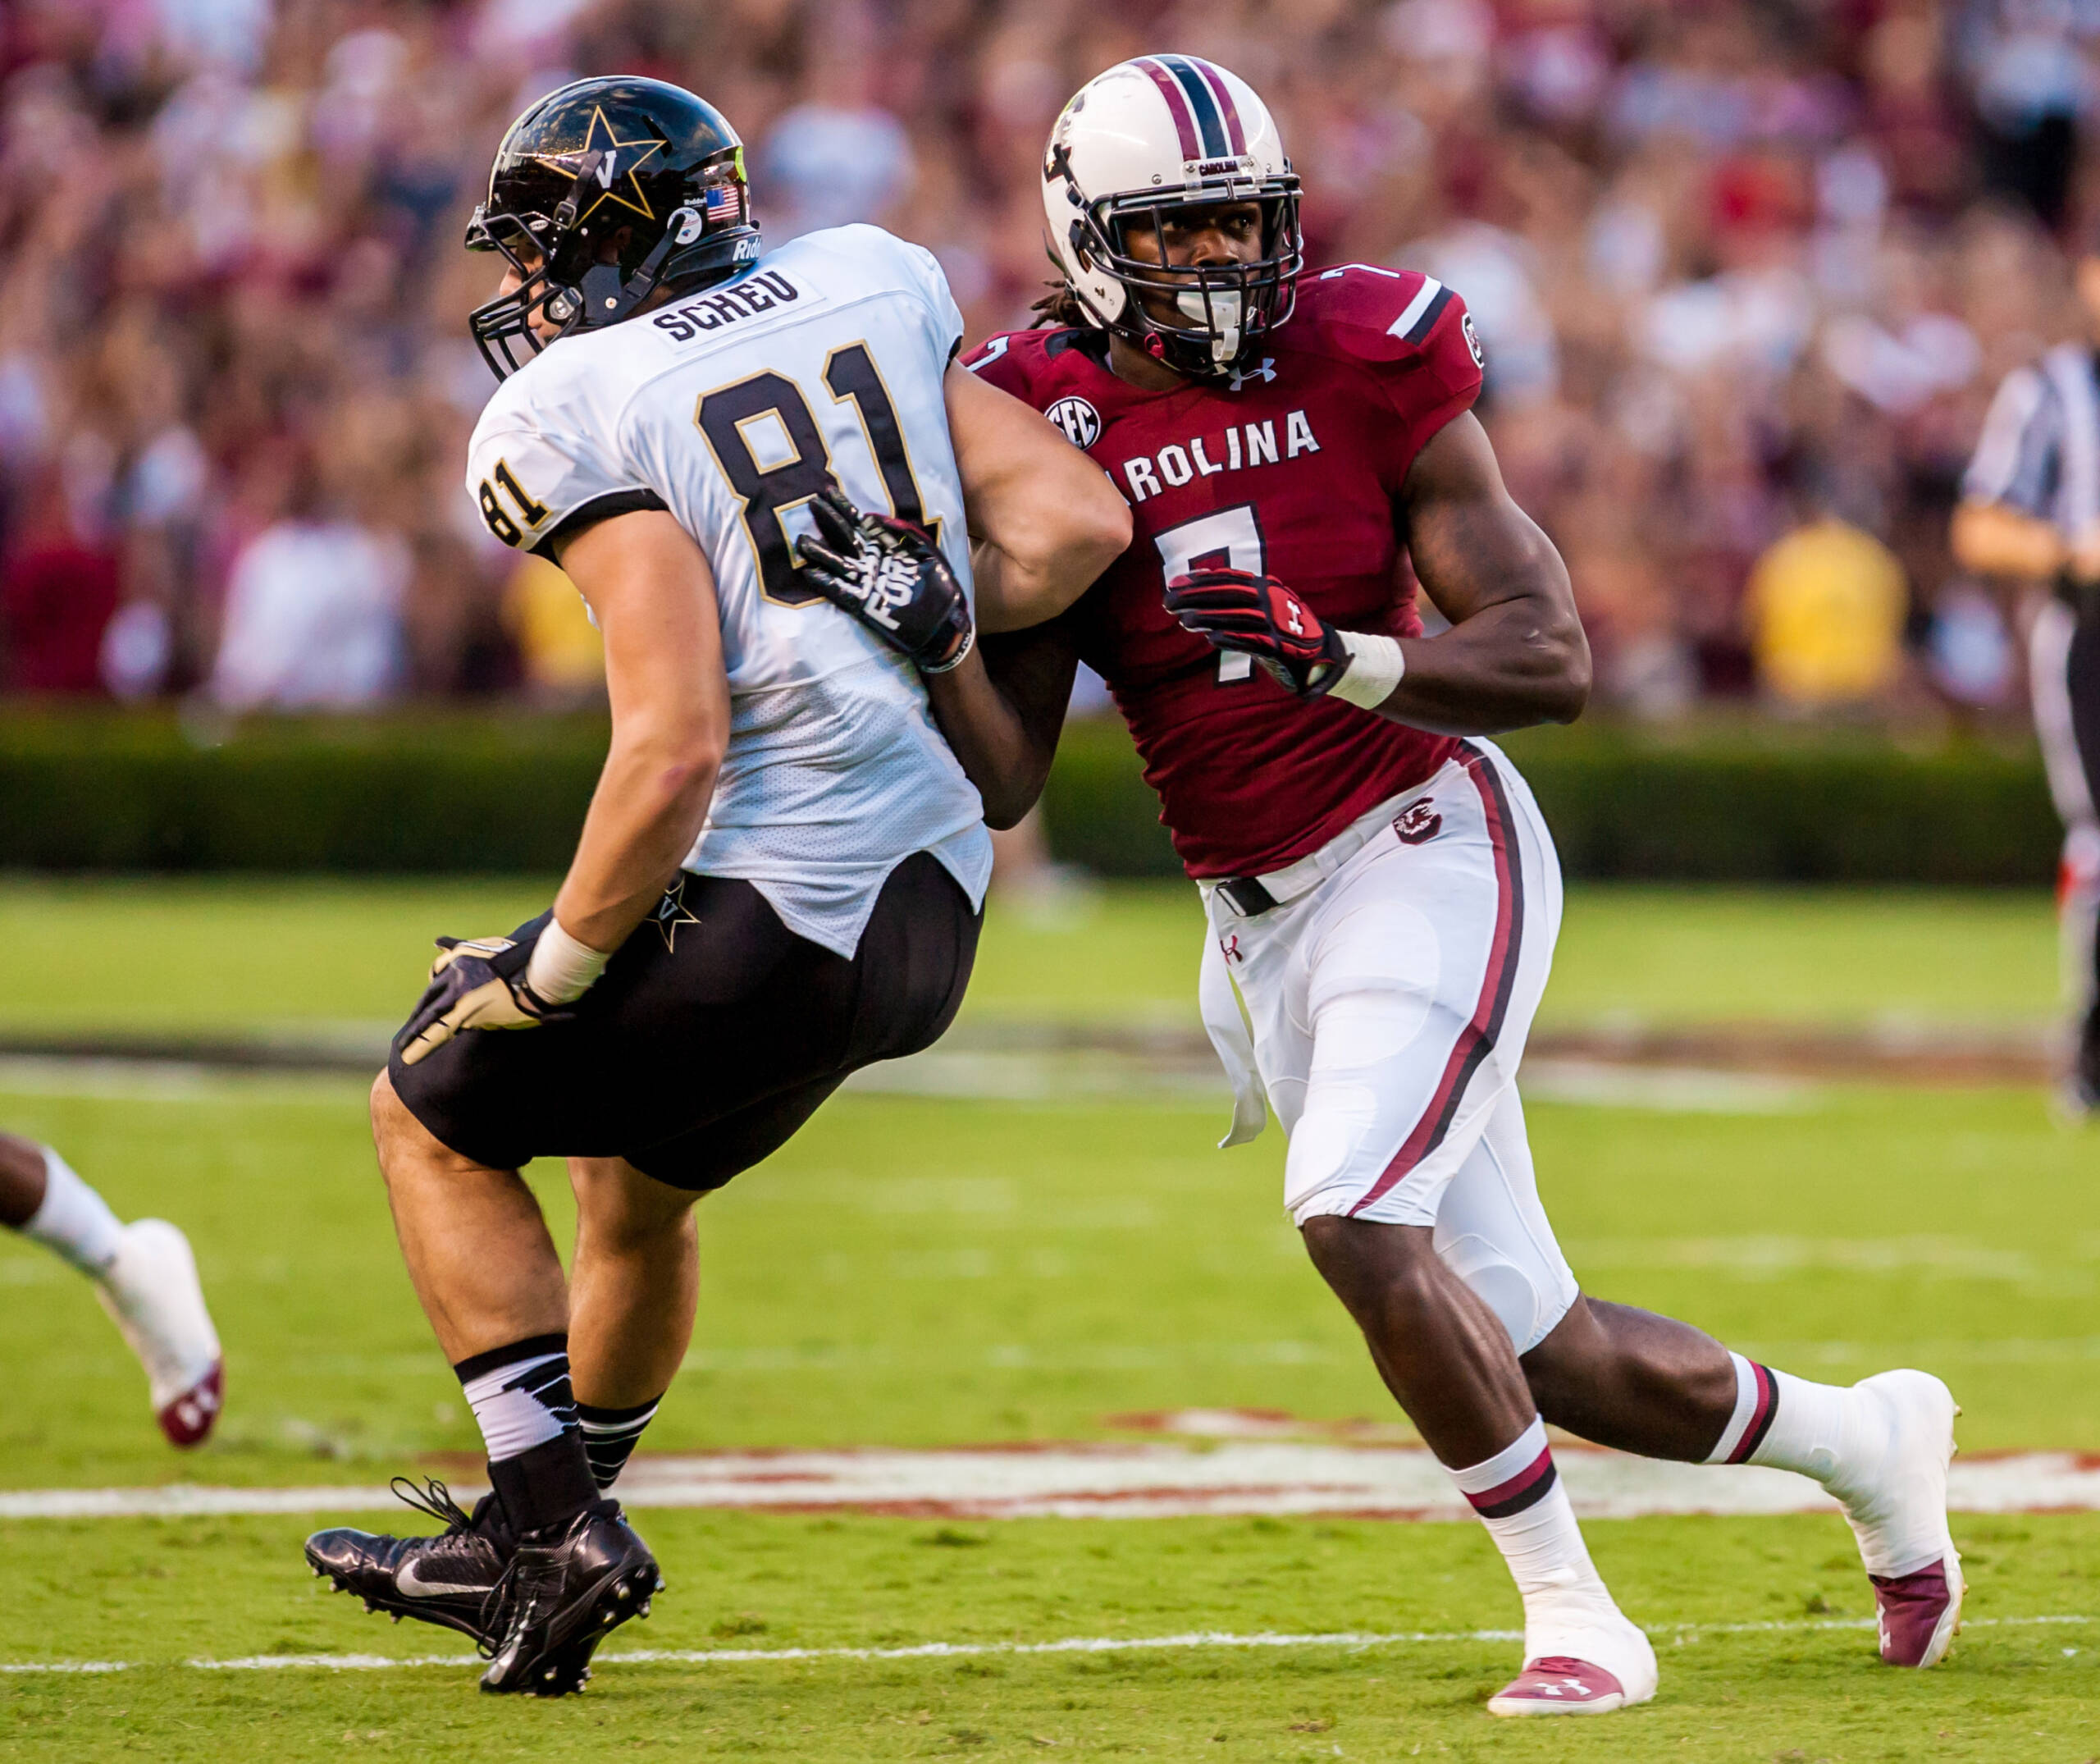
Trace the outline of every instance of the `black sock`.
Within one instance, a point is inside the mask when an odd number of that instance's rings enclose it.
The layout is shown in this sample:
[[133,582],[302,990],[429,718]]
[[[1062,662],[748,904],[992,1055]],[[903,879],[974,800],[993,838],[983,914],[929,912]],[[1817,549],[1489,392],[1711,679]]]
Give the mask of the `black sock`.
[[571,1392],[565,1336],[551,1334],[529,1338],[465,1360],[454,1367],[482,1432],[489,1457],[491,1478],[514,1534],[564,1526],[598,1497],[585,1454]]
[[575,1407],[579,1426],[593,1476],[600,1492],[609,1489],[619,1477],[662,1401],[660,1397],[628,1408],[605,1408],[578,1402]]
[[564,1529],[571,1520],[600,1498],[579,1437],[573,1430],[509,1459],[490,1461],[490,1478],[514,1534]]

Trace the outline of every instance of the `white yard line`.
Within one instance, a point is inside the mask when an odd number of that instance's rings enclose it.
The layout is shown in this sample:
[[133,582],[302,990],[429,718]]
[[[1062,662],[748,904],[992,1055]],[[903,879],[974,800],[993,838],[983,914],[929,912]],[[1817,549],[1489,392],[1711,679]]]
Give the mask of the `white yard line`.
[[[637,1510],[704,1508],[810,1511],[829,1510],[982,1520],[1022,1517],[1134,1518],[1337,1514],[1408,1520],[1470,1521],[1471,1510],[1436,1460],[1422,1448],[1239,1439],[1207,1450],[1163,1443],[935,1450],[747,1452],[637,1457],[619,1483],[619,1497]],[[1831,1500],[1809,1480],[1768,1468],[1684,1465],[1564,1445],[1555,1457],[1578,1515],[1596,1519],[1700,1514],[1745,1515],[1835,1510]],[[0,1492],[0,1520],[302,1515],[394,1510],[389,1490],[378,1486],[241,1488],[176,1484],[153,1488]],[[1956,1460],[1950,1474],[1949,1506],[1960,1512],[2100,1510],[2100,1461],[2063,1451]]]
[[[1102,1049],[1033,1050],[973,1048],[963,1044],[863,1068],[847,1081],[849,1090],[920,1098],[1083,1106],[1117,1101],[1208,1108],[1227,1096],[1222,1075],[1213,1065]],[[363,1095],[368,1080],[326,1072],[240,1067],[178,1058],[84,1054],[0,1054],[0,1094],[157,1104],[193,1104],[241,1099],[336,1105]],[[1798,1113],[1816,1105],[1819,1088],[1801,1080],[1691,1067],[1622,1065],[1595,1059],[1541,1058],[1526,1066],[1522,1087],[1527,1100],[1666,1113],[1747,1115]]]
[[[1507,1643],[1522,1640],[1521,1630],[1481,1629],[1463,1632],[1337,1633],[1304,1634],[1198,1632],[1154,1638],[1071,1638],[1043,1643],[927,1643],[901,1647],[682,1650],[608,1650],[597,1656],[600,1664],[761,1664],[822,1661],[891,1661],[1211,1649],[1230,1650]],[[249,1656],[222,1660],[193,1659],[178,1663],[190,1669],[221,1671],[363,1670],[482,1666],[479,1655],[455,1654],[399,1657],[365,1654]],[[1873,1619],[1824,1619],[1808,1620],[1646,1625],[1652,1637],[1680,1645],[1710,1636],[1872,1630]],[[108,1674],[167,1662],[100,1661],[0,1663],[0,1675]],[[1964,1629],[2091,1625],[2100,1618],[2079,1614],[1976,1619],[1965,1624]]]

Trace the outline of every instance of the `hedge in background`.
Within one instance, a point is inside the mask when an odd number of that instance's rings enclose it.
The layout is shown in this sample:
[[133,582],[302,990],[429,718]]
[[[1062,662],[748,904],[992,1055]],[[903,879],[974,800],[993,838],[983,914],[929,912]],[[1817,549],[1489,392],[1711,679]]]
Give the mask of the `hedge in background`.
[[[2061,836],[2037,755],[2025,746],[2004,750],[1967,740],[1912,752],[1878,733],[1727,724],[1666,733],[1590,723],[1517,733],[1501,743],[1532,784],[1571,876],[1608,879],[2045,884],[2053,877]],[[1121,724],[1110,720],[1068,728],[1043,803],[1052,843],[1060,857],[1110,875],[1179,875],[1152,796]]]
[[[228,728],[188,726],[173,715],[17,711],[0,716],[0,866],[34,868],[311,871],[559,871],[568,861],[605,749],[603,717],[431,712],[372,719],[265,720]],[[2059,833],[2034,753],[1961,742],[1914,752],[1870,733],[1712,725],[1668,735],[1598,724],[1521,733],[1504,743],[1533,784],[1571,875],[1595,878],[2044,884],[2053,874]],[[1069,727],[1043,803],[1052,845],[1060,857],[1112,875],[1180,875],[1123,726],[1112,718]]]
[[606,747],[604,718],[458,715],[253,720],[233,729],[186,725],[171,715],[16,713],[0,718],[0,865],[46,869],[319,871],[560,871],[569,859]]

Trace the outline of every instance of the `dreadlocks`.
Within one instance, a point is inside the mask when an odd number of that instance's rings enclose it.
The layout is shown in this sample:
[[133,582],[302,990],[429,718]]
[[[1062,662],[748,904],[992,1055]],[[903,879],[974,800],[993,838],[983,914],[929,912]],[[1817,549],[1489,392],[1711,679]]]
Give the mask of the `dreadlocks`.
[[1096,321],[1086,310],[1068,284],[1061,280],[1047,284],[1049,291],[1034,303],[1030,310],[1038,315],[1032,328],[1064,327],[1086,329],[1098,328]]

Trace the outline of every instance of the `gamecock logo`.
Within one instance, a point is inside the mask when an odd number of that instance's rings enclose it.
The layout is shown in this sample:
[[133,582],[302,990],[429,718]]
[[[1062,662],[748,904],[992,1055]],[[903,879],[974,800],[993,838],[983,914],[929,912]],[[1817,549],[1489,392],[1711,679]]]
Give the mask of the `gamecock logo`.
[[1433,810],[1432,798],[1424,797],[1410,805],[1396,817],[1393,825],[1397,836],[1404,843],[1419,845],[1434,837],[1441,828],[1441,815]]
[[1087,400],[1078,396],[1068,396],[1057,400],[1047,409],[1045,415],[1074,445],[1084,450],[1091,447],[1099,436],[1102,424],[1097,410]]

